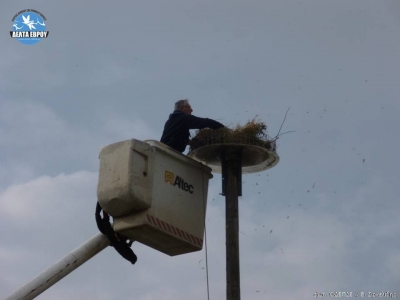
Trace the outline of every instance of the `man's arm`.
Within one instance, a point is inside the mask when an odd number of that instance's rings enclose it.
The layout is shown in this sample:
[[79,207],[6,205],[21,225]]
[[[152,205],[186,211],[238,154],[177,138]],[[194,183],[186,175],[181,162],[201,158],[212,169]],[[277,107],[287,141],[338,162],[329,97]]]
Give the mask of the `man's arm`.
[[224,127],[224,125],[214,120],[206,118],[202,118],[191,115],[188,115],[187,118],[186,122],[190,130],[191,129],[200,129],[207,128],[218,129]]

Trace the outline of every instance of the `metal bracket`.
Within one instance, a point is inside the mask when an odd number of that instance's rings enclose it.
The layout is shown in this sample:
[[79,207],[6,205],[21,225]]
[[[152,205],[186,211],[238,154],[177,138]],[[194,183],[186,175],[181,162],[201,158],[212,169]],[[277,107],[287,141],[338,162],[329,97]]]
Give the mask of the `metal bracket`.
[[[237,183],[237,190],[238,196],[242,196],[242,149],[239,149],[235,154],[235,160],[237,164],[235,170],[235,175]],[[226,185],[227,185],[226,181],[227,173],[226,162],[227,162],[226,158],[226,154],[224,150],[222,150],[220,156],[221,160],[221,164],[222,186],[222,191],[221,195],[224,196],[226,195]]]
[[240,150],[237,153],[237,161],[236,174],[237,186],[237,190],[238,196],[242,196],[242,149],[238,149]]
[[223,149],[221,152],[221,158],[220,156],[221,162],[221,168],[222,186],[222,191],[221,195],[224,196],[226,195],[226,173],[227,175],[226,165],[225,152]]

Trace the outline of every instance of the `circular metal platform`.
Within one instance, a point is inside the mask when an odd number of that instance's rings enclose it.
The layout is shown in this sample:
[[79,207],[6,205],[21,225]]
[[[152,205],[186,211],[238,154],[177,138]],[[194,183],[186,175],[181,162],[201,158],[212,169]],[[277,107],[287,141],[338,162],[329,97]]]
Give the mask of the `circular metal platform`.
[[221,156],[224,151],[226,156],[240,150],[242,159],[242,173],[247,174],[259,172],[274,167],[279,161],[279,156],[274,152],[265,148],[257,146],[245,144],[214,144],[201,147],[190,152],[188,156],[198,161],[203,163],[212,169],[213,172],[217,173],[221,173],[222,170],[221,165]]

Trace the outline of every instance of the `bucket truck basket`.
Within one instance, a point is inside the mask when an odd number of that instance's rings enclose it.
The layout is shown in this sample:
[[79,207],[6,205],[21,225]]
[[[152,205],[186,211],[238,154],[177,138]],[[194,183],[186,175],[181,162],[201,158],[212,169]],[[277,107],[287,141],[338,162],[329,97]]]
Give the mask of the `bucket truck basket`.
[[128,238],[142,243],[171,256],[202,250],[203,242],[208,186],[209,181],[212,177],[211,168],[184,155],[159,142],[153,140],[143,141],[133,139],[109,145],[100,149],[100,167],[97,193],[99,202],[104,211],[113,217],[113,225],[114,231]]

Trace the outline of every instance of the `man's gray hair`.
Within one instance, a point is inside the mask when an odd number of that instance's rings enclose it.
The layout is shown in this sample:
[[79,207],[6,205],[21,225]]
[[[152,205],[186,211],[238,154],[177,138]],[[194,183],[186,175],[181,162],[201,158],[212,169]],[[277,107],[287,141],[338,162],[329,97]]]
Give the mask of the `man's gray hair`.
[[177,101],[175,104],[174,109],[176,110],[180,110],[181,107],[185,105],[186,102],[188,102],[188,99],[184,99]]

